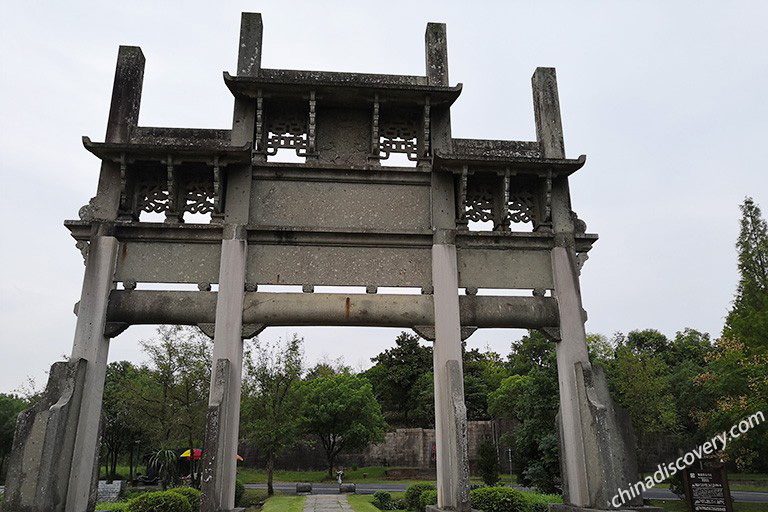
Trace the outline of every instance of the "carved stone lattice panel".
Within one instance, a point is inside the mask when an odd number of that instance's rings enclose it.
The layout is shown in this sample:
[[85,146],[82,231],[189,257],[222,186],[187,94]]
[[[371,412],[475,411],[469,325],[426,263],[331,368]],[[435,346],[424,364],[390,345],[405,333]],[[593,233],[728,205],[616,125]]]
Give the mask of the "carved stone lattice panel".
[[206,214],[214,212],[214,203],[215,197],[213,172],[208,166],[190,165],[188,169],[184,169],[179,177],[180,184],[181,210],[195,214]]
[[507,219],[513,223],[530,223],[535,224],[537,220],[536,215],[536,183],[532,180],[517,180],[513,179],[510,183],[508,197],[507,210]]
[[495,201],[494,196],[498,191],[498,184],[492,179],[483,178],[472,176],[468,181],[468,183],[464,205],[465,210],[464,215],[467,220],[477,222],[493,221],[495,219],[494,210],[494,205]]
[[135,204],[134,213],[137,219],[141,212],[154,213],[160,213],[168,211],[170,207],[170,200],[165,169],[155,166],[130,169],[134,175],[134,192]]
[[418,161],[418,142],[419,120],[417,111],[402,110],[401,109],[388,111],[382,108],[382,113],[378,129],[379,133],[379,155],[381,159],[387,159],[391,153],[401,153],[406,154],[409,160]]
[[307,152],[309,132],[308,125],[309,114],[306,106],[286,106],[269,109],[267,117],[267,131],[266,154],[274,157],[279,149],[294,149],[299,156],[305,156]]

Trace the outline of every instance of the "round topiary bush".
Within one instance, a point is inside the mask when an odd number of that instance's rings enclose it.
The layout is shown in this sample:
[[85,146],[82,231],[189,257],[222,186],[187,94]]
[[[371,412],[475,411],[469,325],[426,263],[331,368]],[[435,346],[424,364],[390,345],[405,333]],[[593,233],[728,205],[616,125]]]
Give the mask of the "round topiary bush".
[[427,506],[432,505],[437,505],[437,490],[426,490],[421,493],[419,498],[419,502],[420,510],[425,512]]
[[409,486],[407,490],[405,491],[404,500],[407,510],[418,511],[420,506],[419,501],[422,492],[429,490],[436,490],[435,485],[430,483],[417,483]]
[[528,512],[528,502],[522,492],[511,488],[503,487],[485,487],[470,491],[470,496],[472,508],[481,510],[484,512]]
[[198,490],[191,487],[185,487],[178,487],[170,489],[169,488],[169,492],[175,492],[184,496],[188,499],[193,511],[197,512],[200,508],[201,494]]
[[393,501],[390,493],[385,491],[376,491],[373,495],[372,504],[381,510],[392,510]]
[[172,491],[160,491],[158,492],[151,492],[145,493],[135,498],[130,501],[126,510],[129,512],[195,512],[186,496],[180,493]]

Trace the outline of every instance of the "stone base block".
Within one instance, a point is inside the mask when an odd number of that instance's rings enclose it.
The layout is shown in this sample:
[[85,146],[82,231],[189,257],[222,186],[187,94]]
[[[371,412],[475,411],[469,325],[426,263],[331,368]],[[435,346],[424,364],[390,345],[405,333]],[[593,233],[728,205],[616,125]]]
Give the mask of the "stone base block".
[[356,493],[356,484],[352,483],[348,484],[340,484],[339,487],[339,491],[341,494],[346,493]]
[[[596,509],[564,504],[551,504],[549,507],[549,512],[607,512],[604,510]],[[615,509],[608,509],[614,512],[664,512],[664,508],[649,506],[622,506],[621,508]]]
[[296,486],[296,493],[299,494],[311,494],[313,489],[312,484],[310,483],[297,483]]

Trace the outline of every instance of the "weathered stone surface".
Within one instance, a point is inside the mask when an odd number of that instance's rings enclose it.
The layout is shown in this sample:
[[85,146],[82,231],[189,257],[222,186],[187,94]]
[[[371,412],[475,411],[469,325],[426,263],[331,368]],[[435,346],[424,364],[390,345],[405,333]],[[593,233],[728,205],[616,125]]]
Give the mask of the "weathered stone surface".
[[[231,398],[229,394],[229,384],[231,377],[230,361],[226,359],[218,359],[212,374],[212,382],[206,424],[206,429],[201,467],[201,505],[200,512],[219,512],[222,508],[218,505],[226,498],[225,491],[221,485],[222,475],[219,446],[226,442],[226,423],[227,405]],[[234,484],[228,494],[232,494],[232,502],[234,502]]]
[[296,492],[297,494],[301,494],[312,493],[313,488],[311,483],[297,483],[296,486]]
[[[57,512],[65,510],[70,470],[74,453],[75,438],[88,362],[82,358],[68,362],[59,362],[52,365],[47,386],[38,403],[20,414],[18,419],[6,477],[3,510],[10,512]],[[94,500],[88,504],[89,510],[93,510]]]
[[340,485],[339,486],[339,492],[343,494],[344,493],[356,493],[356,484],[352,483],[344,483]]

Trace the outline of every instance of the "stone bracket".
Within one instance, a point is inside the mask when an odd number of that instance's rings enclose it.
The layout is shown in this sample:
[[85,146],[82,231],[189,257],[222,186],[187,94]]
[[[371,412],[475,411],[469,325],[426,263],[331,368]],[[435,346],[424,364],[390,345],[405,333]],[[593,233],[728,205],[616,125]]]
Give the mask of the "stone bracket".
[[[436,337],[435,332],[435,327],[432,325],[422,325],[418,326],[414,326],[413,329],[419,336],[428,341],[434,342]],[[478,328],[475,326],[461,326],[461,340],[464,341],[470,337]]]
[[[244,339],[249,339],[255,337],[265,329],[268,326],[264,324],[243,324],[242,327],[241,337]],[[214,338],[215,327],[215,323],[198,323],[197,326],[204,334],[212,339]]]

